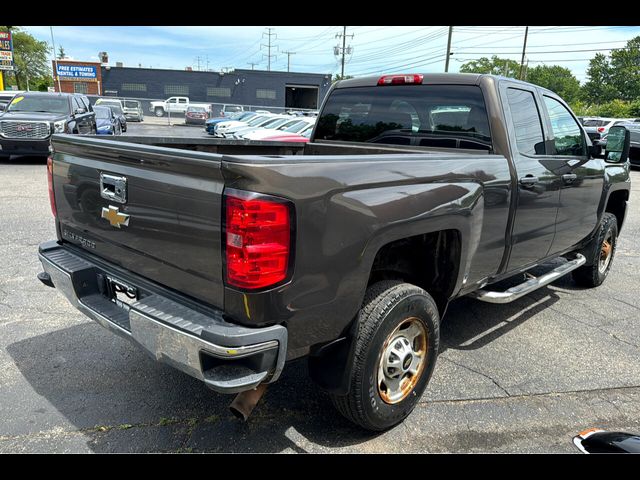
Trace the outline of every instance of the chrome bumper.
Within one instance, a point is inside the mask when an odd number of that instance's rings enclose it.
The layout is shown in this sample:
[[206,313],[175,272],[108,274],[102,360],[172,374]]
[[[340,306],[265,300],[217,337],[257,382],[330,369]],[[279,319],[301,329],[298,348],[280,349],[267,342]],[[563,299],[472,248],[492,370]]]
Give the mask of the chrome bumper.
[[[39,258],[53,285],[65,295],[72,305],[105,328],[138,344],[154,358],[205,382],[208,387],[220,393],[235,393],[253,388],[262,383],[269,383],[277,380],[284,366],[287,343],[287,329],[278,325],[261,328],[249,328],[226,322],[222,311],[208,309],[201,312],[164,295],[162,288],[136,276],[119,271],[79,251],[62,246],[56,242],[47,242],[39,246]],[[138,299],[129,305],[118,303],[105,294],[105,283],[114,277],[138,290]]]

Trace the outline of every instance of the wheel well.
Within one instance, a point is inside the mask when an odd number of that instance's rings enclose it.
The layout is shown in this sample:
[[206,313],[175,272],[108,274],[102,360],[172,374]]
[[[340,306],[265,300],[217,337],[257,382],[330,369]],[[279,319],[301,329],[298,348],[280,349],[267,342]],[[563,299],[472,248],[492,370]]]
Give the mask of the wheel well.
[[461,248],[460,236],[458,230],[444,230],[398,240],[383,246],[378,252],[374,260],[368,283],[369,285],[382,280],[398,279],[414,284],[424,289],[434,298],[442,315],[450,295],[454,289],[458,273]]
[[626,202],[629,196],[629,192],[625,190],[618,190],[620,191],[615,191],[610,194],[607,204],[605,208],[605,212],[613,213],[616,217],[618,226],[618,230],[620,233],[625,216]]

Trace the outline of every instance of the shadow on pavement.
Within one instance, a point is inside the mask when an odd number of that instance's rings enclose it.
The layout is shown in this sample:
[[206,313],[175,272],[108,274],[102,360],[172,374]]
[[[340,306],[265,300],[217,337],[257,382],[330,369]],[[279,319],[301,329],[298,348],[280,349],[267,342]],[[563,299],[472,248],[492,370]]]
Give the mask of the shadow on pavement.
[[[305,360],[288,364],[279,380],[270,387],[247,423],[240,422],[229,413],[228,406],[233,398],[210,391],[199,381],[151,359],[136,346],[108,332],[92,322],[87,322],[10,344],[7,350],[32,388],[88,438],[87,446],[95,452],[172,451],[252,452],[304,451],[308,442],[329,449],[357,445],[376,436],[355,427],[337,413],[326,396],[308,378]],[[452,303],[442,327],[442,351],[449,349],[471,350],[481,348],[559,300],[557,294],[549,288],[543,288],[511,304],[496,305],[463,298]],[[15,417],[29,415],[16,405]]]
[[47,156],[12,156],[8,157],[4,156],[0,156],[0,164],[15,165],[28,165],[41,164],[46,165],[47,161]]

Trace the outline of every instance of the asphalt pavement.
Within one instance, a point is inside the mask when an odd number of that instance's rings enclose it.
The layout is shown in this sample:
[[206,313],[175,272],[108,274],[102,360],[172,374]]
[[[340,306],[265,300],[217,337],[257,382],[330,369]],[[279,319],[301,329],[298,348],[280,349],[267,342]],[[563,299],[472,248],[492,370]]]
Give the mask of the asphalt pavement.
[[[0,452],[491,452],[577,452],[570,439],[579,431],[592,427],[640,433],[640,247],[640,212],[635,201],[640,194],[640,172],[633,171],[631,204],[610,275],[604,285],[596,289],[581,289],[567,276],[509,305],[493,305],[465,298],[452,302],[442,327],[442,349],[433,378],[418,407],[406,421],[382,435],[364,432],[343,419],[308,378],[304,360],[287,365],[279,381],[271,386],[247,423],[236,420],[227,409],[232,397],[215,394],[197,380],[147,357],[140,349],[100,327],[69,305],[61,294],[41,284],[35,277],[42,270],[36,254],[39,243],[56,237],[48,199],[45,159],[23,157],[0,161],[0,242],[4,259],[0,267]],[[198,128],[131,125],[130,132],[161,128],[198,132]]]

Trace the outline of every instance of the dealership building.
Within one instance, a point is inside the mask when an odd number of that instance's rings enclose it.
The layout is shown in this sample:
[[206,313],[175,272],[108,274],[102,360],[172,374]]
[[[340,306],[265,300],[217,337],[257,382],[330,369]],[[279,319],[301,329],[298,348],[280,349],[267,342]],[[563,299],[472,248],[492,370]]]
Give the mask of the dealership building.
[[119,63],[115,66],[93,62],[81,62],[65,60],[60,60],[54,63],[54,89],[66,92],[105,96],[124,97],[148,100],[162,100],[174,96],[184,96],[195,102],[251,105],[255,106],[318,109],[331,84],[331,74],[323,74],[239,69],[222,72],[123,67]]

